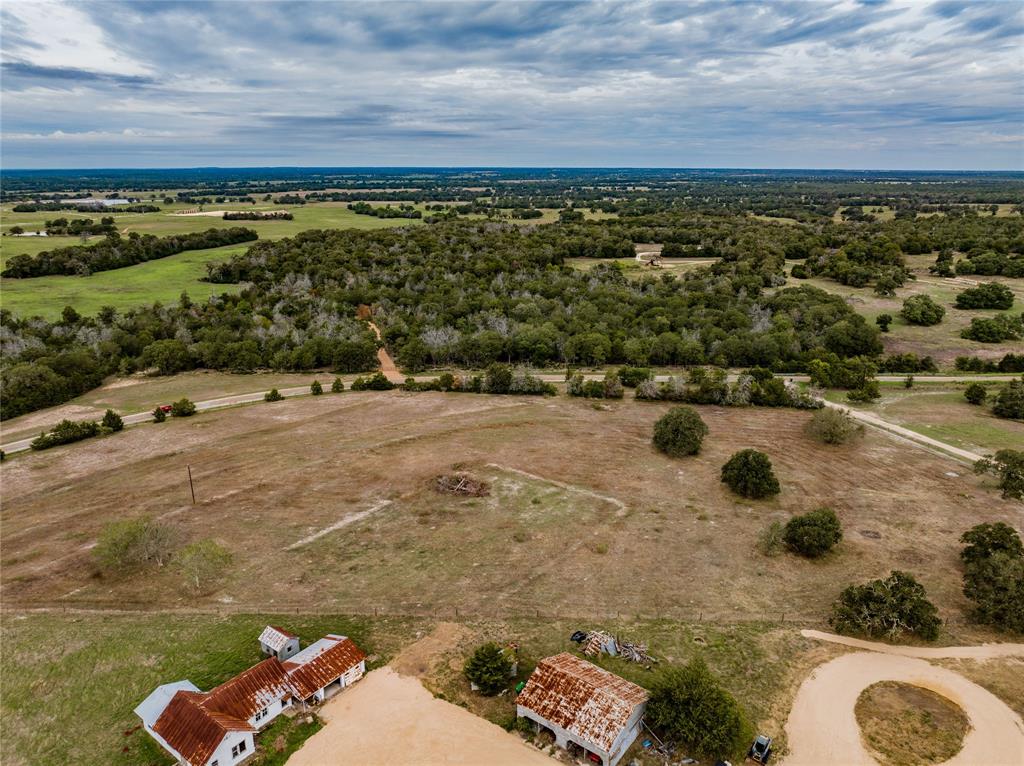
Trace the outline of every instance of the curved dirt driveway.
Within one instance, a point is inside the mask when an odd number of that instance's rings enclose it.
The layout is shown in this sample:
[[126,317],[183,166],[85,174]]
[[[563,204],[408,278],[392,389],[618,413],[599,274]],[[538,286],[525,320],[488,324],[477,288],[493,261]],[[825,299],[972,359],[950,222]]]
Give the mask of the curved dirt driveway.
[[870,685],[882,681],[899,681],[923,687],[950,699],[962,708],[970,720],[972,728],[965,737],[962,751],[945,763],[969,766],[1019,766],[1024,763],[1024,721],[1004,703],[985,689],[954,672],[907,654],[926,653],[930,657],[968,657],[977,659],[1024,654],[1024,646],[1019,644],[927,649],[912,647],[894,647],[803,630],[805,636],[881,650],[846,654],[817,667],[799,688],[786,728],[791,754],[784,759],[785,766],[876,766],[877,762],[868,754],[861,741],[861,731],[855,717],[854,706],[861,692]]

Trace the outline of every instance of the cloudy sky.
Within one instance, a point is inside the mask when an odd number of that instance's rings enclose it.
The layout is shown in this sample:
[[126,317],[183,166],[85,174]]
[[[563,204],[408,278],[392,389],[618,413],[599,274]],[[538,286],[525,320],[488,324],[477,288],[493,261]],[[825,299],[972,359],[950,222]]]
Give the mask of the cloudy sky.
[[290,165],[795,167],[945,169],[1024,169],[1024,2],[876,2],[872,1],[636,3],[570,2],[44,2],[5,0],[2,5],[2,164],[7,168],[246,166]]

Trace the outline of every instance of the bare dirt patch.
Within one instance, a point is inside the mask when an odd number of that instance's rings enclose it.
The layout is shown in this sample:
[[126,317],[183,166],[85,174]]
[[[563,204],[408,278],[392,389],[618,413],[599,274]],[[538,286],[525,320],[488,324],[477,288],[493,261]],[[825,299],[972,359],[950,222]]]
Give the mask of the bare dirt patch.
[[862,692],[854,709],[866,745],[883,766],[923,766],[948,760],[961,750],[964,737],[970,725],[965,713],[948,699],[927,689],[900,682],[880,682],[869,687]]

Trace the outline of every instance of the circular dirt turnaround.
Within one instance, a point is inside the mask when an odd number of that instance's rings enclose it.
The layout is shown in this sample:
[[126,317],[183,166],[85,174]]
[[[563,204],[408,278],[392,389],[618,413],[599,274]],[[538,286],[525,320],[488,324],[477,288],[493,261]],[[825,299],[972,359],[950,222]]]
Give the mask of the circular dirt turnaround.
[[871,754],[884,766],[925,766],[946,761],[962,750],[964,736],[971,726],[966,714],[950,700],[928,689],[899,682],[885,681],[868,686],[860,695],[855,706],[856,719],[861,729],[863,741]]
[[865,748],[855,713],[855,706],[863,690],[879,682],[896,681],[930,690],[960,706],[972,726],[964,738],[962,750],[945,763],[975,766],[1019,766],[1024,760],[1024,723],[1008,706],[988,691],[952,671],[916,658],[871,652],[855,652],[837,658],[815,669],[798,690],[786,727],[791,754],[783,760],[786,766],[821,766],[827,764],[850,766],[875,766],[878,762]]

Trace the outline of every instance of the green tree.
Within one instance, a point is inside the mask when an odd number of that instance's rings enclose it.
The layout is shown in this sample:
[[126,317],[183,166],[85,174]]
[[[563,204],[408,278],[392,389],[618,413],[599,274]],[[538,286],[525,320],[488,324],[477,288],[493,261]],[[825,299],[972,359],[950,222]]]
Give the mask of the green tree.
[[708,428],[694,408],[683,406],[677,406],[672,408],[655,423],[653,431],[653,443],[658,450],[672,457],[680,457],[697,454],[700,450],[704,437],[708,434]]
[[961,552],[961,559],[967,567],[998,553],[1005,553],[1013,557],[1024,557],[1024,546],[1017,532],[1007,524],[1003,522],[977,524],[963,534],[959,540],[966,545]]
[[874,580],[862,585],[852,585],[846,588],[835,603],[829,622],[838,632],[848,634],[861,634],[871,637],[895,640],[906,632],[930,641],[937,639],[941,623],[935,606],[927,599],[925,589],[908,573],[895,570],[887,578]]
[[343,382],[340,377],[336,377],[332,383],[331,388],[332,393],[339,393],[344,391],[344,386]]
[[1020,420],[1024,420],[1024,376],[1022,379],[1009,382],[999,390],[993,403],[993,413],[998,417]]
[[513,374],[511,368],[507,365],[497,363],[493,363],[486,369],[484,380],[484,391],[488,393],[500,394],[504,394],[508,393],[511,387]]
[[196,405],[188,399],[183,397],[183,398],[171,404],[171,415],[174,417],[188,417],[194,415],[196,412]]
[[937,303],[928,295],[922,294],[911,296],[905,299],[900,314],[910,324],[928,326],[940,323],[945,313],[945,309]]
[[893,320],[893,316],[887,313],[883,313],[876,316],[875,323],[883,333],[889,332],[889,327]]
[[175,339],[157,340],[147,345],[142,354],[142,365],[147,368],[155,368],[159,375],[171,375],[192,368],[193,363],[187,347],[183,342]]
[[774,473],[770,458],[765,454],[753,449],[745,449],[733,454],[721,469],[721,479],[735,492],[744,497],[758,499],[774,496],[780,492],[780,485]]
[[753,736],[753,731],[743,710],[733,697],[719,685],[702,658],[698,656],[692,659],[684,667],[668,667],[658,673],[651,683],[649,699],[645,716],[647,723],[664,737],[681,743],[695,755],[711,759],[740,755]]
[[999,478],[999,485],[1003,498],[1010,499],[1024,500],[1024,451],[1009,449],[998,450],[992,458],[983,458],[974,464],[973,469],[976,474],[992,473]]
[[318,380],[314,380],[310,387],[311,395],[318,396],[323,394],[323,388]]
[[107,409],[101,421],[101,426],[105,429],[111,432],[115,432],[123,430],[124,426],[123,418],[111,409]]
[[181,574],[188,590],[195,594],[203,594],[215,589],[217,583],[232,561],[232,553],[212,539],[204,539],[186,545],[174,556],[174,564]]
[[167,417],[166,413],[161,406],[157,406],[152,413],[155,423],[161,423],[165,421]]
[[984,385],[977,382],[973,382],[966,387],[964,393],[965,398],[971,405],[980,405],[984,403],[987,397],[987,391]]
[[842,540],[842,527],[834,511],[828,508],[822,508],[793,518],[785,526],[783,538],[787,546],[796,553],[809,558],[816,558],[825,554]]
[[464,674],[469,681],[477,686],[484,695],[491,696],[507,688],[512,670],[512,662],[501,647],[495,643],[491,642],[478,646],[464,665]]
[[972,614],[978,621],[1001,629],[1024,634],[1024,556],[1000,551],[968,566],[965,571],[963,594],[974,603]]
[[11,365],[2,370],[2,397],[0,397],[0,417],[6,419],[66,401],[69,396],[69,387],[66,381],[48,366],[33,362],[28,362]]
[[277,388],[272,388],[271,390],[265,393],[264,398],[265,402],[271,402],[282,401],[285,397],[281,394]]

